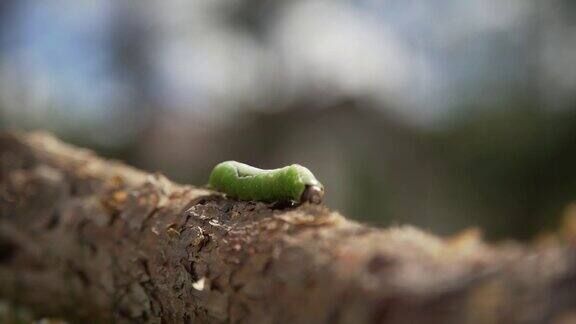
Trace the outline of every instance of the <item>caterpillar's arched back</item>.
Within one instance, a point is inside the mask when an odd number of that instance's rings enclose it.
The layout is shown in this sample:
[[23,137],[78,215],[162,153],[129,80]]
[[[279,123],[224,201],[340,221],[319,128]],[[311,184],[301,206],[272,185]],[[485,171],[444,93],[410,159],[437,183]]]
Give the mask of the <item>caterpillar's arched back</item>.
[[254,200],[268,202],[279,202],[290,201],[302,203],[307,202],[318,204],[322,202],[324,191],[323,186],[308,169],[300,165],[296,164],[277,169],[265,170],[234,161],[226,161],[215,166],[209,178],[209,186],[224,193],[233,198],[244,200]]

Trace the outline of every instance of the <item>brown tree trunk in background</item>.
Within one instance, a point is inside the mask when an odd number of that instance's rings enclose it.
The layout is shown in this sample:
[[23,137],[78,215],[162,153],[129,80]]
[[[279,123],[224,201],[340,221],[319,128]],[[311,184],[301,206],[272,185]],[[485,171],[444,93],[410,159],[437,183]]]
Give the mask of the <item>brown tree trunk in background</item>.
[[0,295],[33,308],[41,314],[65,316],[73,320],[169,323],[239,322],[250,323],[513,323],[571,322],[576,320],[576,248],[572,245],[525,246],[509,243],[496,246],[483,243],[473,230],[445,240],[411,227],[377,229],[357,224],[323,207],[305,205],[294,209],[274,210],[268,204],[228,200],[208,190],[175,184],[159,175],[150,175],[115,162],[102,160],[90,152],[71,147],[43,134],[13,134],[0,137]]

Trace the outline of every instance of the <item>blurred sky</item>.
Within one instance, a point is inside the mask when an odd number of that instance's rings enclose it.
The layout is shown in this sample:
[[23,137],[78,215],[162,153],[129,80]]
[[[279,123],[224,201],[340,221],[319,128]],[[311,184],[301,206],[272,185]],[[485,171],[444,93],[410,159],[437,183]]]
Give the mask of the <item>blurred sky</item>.
[[[139,34],[146,40],[141,49],[152,83],[149,96],[168,109],[194,110],[207,117],[226,115],[226,110],[242,106],[261,107],[280,106],[287,101],[307,94],[326,93],[326,97],[346,94],[368,96],[374,100],[393,103],[397,113],[411,121],[428,124],[442,120],[463,100],[498,100],[499,89],[510,84],[533,83],[529,78],[541,77],[539,91],[553,92],[556,99],[570,96],[576,84],[576,34],[569,23],[562,25],[562,2],[475,0],[404,1],[394,0],[330,1],[308,0],[287,2],[210,0],[198,1],[87,1],[58,0],[49,2],[13,1],[3,8],[1,74],[3,106],[11,113],[18,114],[25,110],[37,110],[107,123],[122,114],[122,107],[139,95],[129,77],[118,70],[117,53],[113,43],[117,33]],[[563,108],[563,100],[555,100],[553,108]],[[542,70],[536,77],[532,69]]]
[[[565,111],[573,109],[576,83],[576,9],[572,1],[499,0],[306,0],[292,1],[248,0],[87,1],[59,0],[50,1],[4,0],[0,6],[0,121],[4,127],[41,128],[81,140],[85,145],[118,152],[117,156],[144,167],[164,171],[183,181],[199,180],[201,175],[183,176],[190,165],[207,165],[225,156],[223,143],[229,142],[225,134],[217,141],[216,129],[221,135],[237,126],[243,134],[240,115],[279,114],[286,123],[297,113],[334,109],[344,102],[378,111],[397,127],[409,129],[410,137],[418,138],[417,133],[450,127],[455,119],[492,110],[496,111],[522,99],[540,111]],[[352,163],[344,157],[339,163],[334,155],[347,156],[347,151],[328,147],[329,137],[319,144],[326,150],[314,157],[303,156],[335,179],[345,171],[336,165]],[[348,139],[358,135],[367,146],[364,151],[378,150],[386,140],[373,136],[396,136],[396,130],[382,135],[376,126],[373,134],[357,135],[367,127],[359,125],[358,130],[340,142],[344,148]],[[309,129],[333,130],[337,117],[320,114]],[[354,209],[343,201],[346,190],[335,188],[333,204],[347,212]],[[265,149],[254,161],[264,163],[285,162]],[[283,134],[276,142],[262,143],[263,147],[291,140]],[[335,187],[348,188],[351,182],[332,180]],[[351,119],[368,121],[377,117],[365,118],[353,112]],[[413,139],[406,144],[412,151],[421,141]],[[454,214],[459,211],[437,208],[437,213]],[[385,213],[367,208],[357,213]],[[319,163],[326,156],[330,156],[331,163]],[[291,144],[300,148],[314,143]],[[191,150],[199,154],[183,154],[182,150]],[[254,134],[266,138],[271,133]],[[392,146],[401,141],[390,140]]]

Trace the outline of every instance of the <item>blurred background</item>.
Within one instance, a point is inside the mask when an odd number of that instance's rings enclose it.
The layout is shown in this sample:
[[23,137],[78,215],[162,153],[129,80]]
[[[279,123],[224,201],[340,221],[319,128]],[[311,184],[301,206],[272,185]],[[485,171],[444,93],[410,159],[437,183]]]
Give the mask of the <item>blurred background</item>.
[[350,217],[376,225],[413,224],[441,234],[451,234],[470,226],[481,227],[490,239],[527,238],[556,227],[564,210],[576,197],[576,2],[569,0],[437,0],[292,0],[201,0],[129,1],[107,0],[56,0],[52,1],[4,0],[0,1],[0,129],[41,129],[51,131],[65,140],[150,171],[158,171],[179,182],[203,185],[212,167],[222,160],[235,159],[268,169],[296,162],[308,166],[327,187],[327,205]]

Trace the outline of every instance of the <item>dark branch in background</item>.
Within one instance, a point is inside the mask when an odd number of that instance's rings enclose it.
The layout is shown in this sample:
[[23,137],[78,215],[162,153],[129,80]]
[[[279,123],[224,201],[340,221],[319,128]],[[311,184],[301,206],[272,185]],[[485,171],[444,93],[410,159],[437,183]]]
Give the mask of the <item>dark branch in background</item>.
[[0,137],[0,295],[31,307],[41,315],[65,316],[74,320],[171,323],[194,322],[299,323],[534,323],[576,320],[576,250],[573,245],[520,246],[512,243],[494,246],[482,242],[477,232],[472,230],[448,239],[443,239],[411,227],[400,227],[381,230],[360,225],[322,207],[305,205],[295,209],[275,210],[263,203],[231,201],[204,189],[174,184],[162,176],[146,174],[117,162],[102,160],[90,152],[70,147],[42,134],[14,134]]

